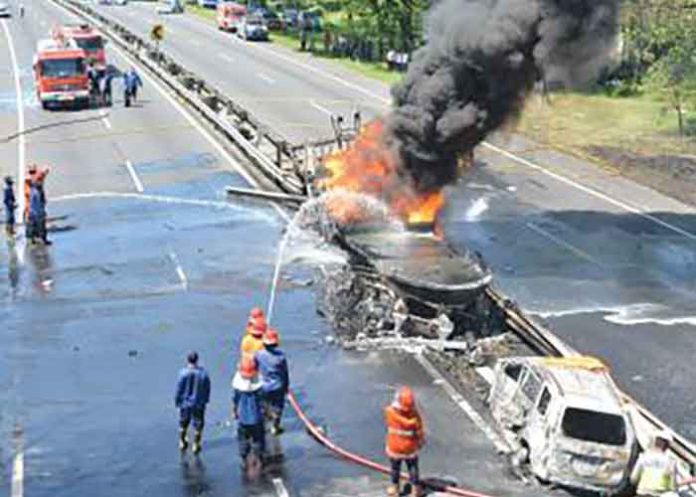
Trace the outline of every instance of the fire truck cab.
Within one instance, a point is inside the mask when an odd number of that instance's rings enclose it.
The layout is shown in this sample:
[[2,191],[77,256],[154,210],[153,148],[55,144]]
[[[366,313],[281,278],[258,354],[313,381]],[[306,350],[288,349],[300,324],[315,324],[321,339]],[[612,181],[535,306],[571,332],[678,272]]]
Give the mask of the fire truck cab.
[[52,37],[59,43],[66,43],[71,40],[81,49],[85,51],[87,55],[87,64],[92,63],[97,71],[102,72],[106,71],[105,40],[96,29],[87,24],[65,24],[56,26],[52,30]]
[[237,31],[242,20],[246,14],[246,6],[233,2],[222,2],[217,5],[216,17],[218,29],[235,33]]
[[37,97],[43,108],[60,105],[87,106],[89,102],[89,84],[86,65],[87,55],[85,51],[71,42],[66,44],[57,43],[55,39],[45,39],[38,42],[33,61],[33,72]]

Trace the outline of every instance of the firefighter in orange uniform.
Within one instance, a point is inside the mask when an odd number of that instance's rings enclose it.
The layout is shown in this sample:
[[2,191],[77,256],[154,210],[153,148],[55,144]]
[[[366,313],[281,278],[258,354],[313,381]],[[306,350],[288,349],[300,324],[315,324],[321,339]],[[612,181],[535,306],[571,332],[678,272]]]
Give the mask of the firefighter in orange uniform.
[[262,321],[257,319],[254,323],[249,333],[245,334],[241,343],[241,357],[253,358],[256,353],[264,348],[263,339],[267,326],[264,318]]
[[390,461],[391,471],[391,483],[388,489],[388,496],[393,497],[400,494],[399,483],[402,463],[404,461],[408,470],[412,497],[418,497],[422,494],[419,482],[418,453],[424,442],[424,432],[423,423],[417,408],[412,390],[405,386],[399,389],[392,404],[385,408],[384,413],[387,430],[386,441],[386,453]]

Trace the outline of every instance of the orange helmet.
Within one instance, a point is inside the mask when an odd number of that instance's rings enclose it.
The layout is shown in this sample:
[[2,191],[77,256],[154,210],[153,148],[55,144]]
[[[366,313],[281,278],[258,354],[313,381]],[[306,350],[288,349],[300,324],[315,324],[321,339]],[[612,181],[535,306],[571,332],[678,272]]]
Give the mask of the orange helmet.
[[255,337],[260,338],[263,336],[267,329],[267,325],[265,319],[258,319],[253,322],[251,330],[251,335]]
[[415,407],[415,398],[412,390],[408,386],[403,386],[398,391],[395,399],[400,409],[407,412],[412,411]]
[[279,335],[276,329],[272,328],[269,328],[266,332],[264,336],[263,341],[264,345],[278,345],[279,343]]
[[241,376],[246,379],[251,379],[256,376],[257,372],[256,364],[253,358],[249,357],[243,357],[239,363],[238,370]]

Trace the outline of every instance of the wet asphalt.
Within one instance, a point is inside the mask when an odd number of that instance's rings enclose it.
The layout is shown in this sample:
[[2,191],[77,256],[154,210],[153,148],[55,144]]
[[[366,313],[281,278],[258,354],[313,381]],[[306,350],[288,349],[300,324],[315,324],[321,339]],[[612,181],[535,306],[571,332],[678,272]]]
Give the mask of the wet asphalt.
[[[282,486],[293,496],[382,495],[385,478],[335,459],[308,436],[296,417],[288,412],[285,435],[271,445],[285,458],[251,481],[240,473],[234,429],[230,422],[230,384],[249,307],[266,304],[278,246],[287,218],[266,204],[228,202],[223,193],[225,185],[247,185],[227,156],[222,155],[147,82],[139,105],[126,111],[119,100],[108,111],[42,112],[33,98],[29,68],[33,47],[48,25],[70,18],[49,4],[32,4],[25,20],[8,22],[19,63],[27,128],[42,128],[27,137],[27,159],[53,168],[46,185],[52,247],[27,247],[23,237],[0,245],[0,489],[10,496],[168,495],[282,495]],[[422,461],[424,475],[454,478],[466,486],[497,495],[534,496],[547,493],[514,480],[492,444],[409,355],[343,352],[325,341],[330,332],[315,312],[313,278],[322,253],[294,253],[292,248],[288,260],[302,256],[306,263],[289,265],[283,272],[273,322],[290,359],[293,388],[308,414],[338,443],[377,460],[384,460],[382,410],[400,383],[413,385],[426,418],[428,442]],[[186,353],[195,348],[211,375],[213,394],[208,410],[203,454],[198,459],[177,451],[177,413],[173,405],[173,388]],[[0,144],[2,174],[17,174],[17,141]],[[0,116],[3,133],[17,125],[12,104]],[[12,73],[4,69],[0,92],[13,95]],[[6,44],[0,45],[0,67],[12,68]],[[120,70],[128,63],[112,51],[109,57]],[[143,188],[142,193],[125,164],[129,163]]]

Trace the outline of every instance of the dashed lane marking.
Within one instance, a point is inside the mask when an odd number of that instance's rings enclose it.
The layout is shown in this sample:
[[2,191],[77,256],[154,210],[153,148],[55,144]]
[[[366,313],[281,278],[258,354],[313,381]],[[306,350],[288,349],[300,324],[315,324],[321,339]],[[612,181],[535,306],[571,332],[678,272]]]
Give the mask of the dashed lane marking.
[[267,75],[263,73],[258,73],[257,76],[264,81],[269,84],[275,84],[275,80]]
[[280,478],[273,478],[272,482],[274,486],[276,493],[277,497],[289,497],[289,493],[286,488],[282,479]]
[[23,432],[21,427],[17,427],[14,432],[13,439],[14,437],[15,453],[12,465],[11,488],[10,497],[23,497],[24,493],[24,453]]
[[464,398],[444,377],[423,354],[416,354],[416,358],[429,375],[438,383],[460,409],[462,409],[469,418],[486,436],[494,445],[499,452],[504,453],[510,452],[510,447]]
[[232,57],[227,54],[223,53],[218,53],[218,56],[223,59],[231,63],[233,63],[235,62],[235,58]]
[[312,100],[314,99],[310,100],[310,105],[314,108],[323,113],[331,117],[332,115],[333,117],[334,113],[326,107],[323,106],[319,104],[314,100]]
[[126,159],[125,165],[135,185],[136,190],[140,193],[144,193],[144,188],[142,183],[135,170],[131,161]]
[[175,269],[184,290],[188,290],[188,279],[175,252],[171,251],[169,256],[175,266]]

